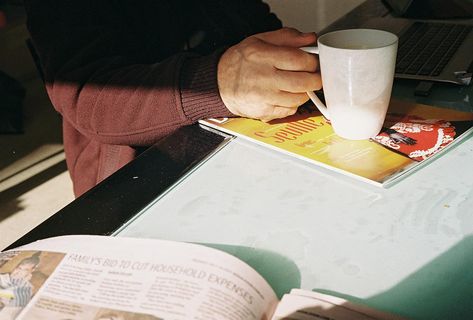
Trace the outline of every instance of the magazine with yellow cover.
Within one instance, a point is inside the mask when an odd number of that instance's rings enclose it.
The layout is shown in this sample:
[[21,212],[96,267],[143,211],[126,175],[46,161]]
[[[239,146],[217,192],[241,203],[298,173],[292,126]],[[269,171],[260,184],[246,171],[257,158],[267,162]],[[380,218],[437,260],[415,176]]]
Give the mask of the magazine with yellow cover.
[[330,124],[313,105],[308,104],[301,107],[295,115],[265,123],[261,121],[247,118],[224,118],[201,120],[201,124],[244,138],[315,164],[362,180],[380,186],[387,187],[409,172],[433,159],[455,144],[464,139],[473,129],[473,113],[441,108],[408,102],[392,101],[382,131],[378,135],[368,140],[346,140],[336,135]]

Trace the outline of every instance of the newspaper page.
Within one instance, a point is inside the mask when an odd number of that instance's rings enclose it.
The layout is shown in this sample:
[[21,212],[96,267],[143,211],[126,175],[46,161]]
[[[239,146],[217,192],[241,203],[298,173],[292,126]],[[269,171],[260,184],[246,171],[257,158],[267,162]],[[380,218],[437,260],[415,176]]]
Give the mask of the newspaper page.
[[11,251],[0,253],[0,320],[23,319],[73,320],[78,319],[107,320],[145,320],[168,319],[225,320],[270,319],[277,303],[277,297],[265,280],[247,264],[224,252],[200,245],[162,240],[96,236],[65,236],[38,241]]
[[283,296],[273,316],[272,320],[280,320],[284,319],[299,320],[350,320],[354,319],[359,320],[404,320],[400,316],[388,313],[368,307],[363,305],[355,304],[349,301],[333,296],[311,291],[299,289],[292,289],[290,293]]

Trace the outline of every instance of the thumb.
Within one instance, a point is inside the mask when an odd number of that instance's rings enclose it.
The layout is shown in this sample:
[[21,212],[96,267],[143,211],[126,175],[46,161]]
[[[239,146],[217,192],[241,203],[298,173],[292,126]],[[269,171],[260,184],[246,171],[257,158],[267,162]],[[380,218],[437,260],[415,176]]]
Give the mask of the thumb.
[[295,47],[299,47],[311,45],[315,43],[317,38],[315,32],[303,33],[293,28],[283,28],[277,30],[258,34],[254,35],[254,37],[271,44],[279,46]]

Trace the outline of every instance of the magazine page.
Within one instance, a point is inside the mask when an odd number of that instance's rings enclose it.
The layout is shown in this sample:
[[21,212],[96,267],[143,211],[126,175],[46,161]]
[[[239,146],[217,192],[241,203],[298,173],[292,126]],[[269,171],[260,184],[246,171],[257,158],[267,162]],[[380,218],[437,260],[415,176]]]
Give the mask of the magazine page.
[[274,120],[267,123],[257,120],[242,118],[224,118],[202,120],[201,124],[235,135],[339,173],[379,186],[388,186],[421,164],[425,164],[446,149],[462,139],[473,130],[473,113],[393,100],[390,105],[384,126],[380,134],[372,139],[355,141],[343,139],[334,133],[329,121],[323,117],[315,107],[309,104],[302,106],[295,115],[282,119]]
[[247,264],[224,252],[200,245],[160,240],[97,236],[64,236],[38,241],[11,251],[0,253],[0,320],[19,319],[46,319],[50,320],[69,319],[115,320],[196,319],[220,319],[224,320],[269,319],[277,303],[277,297],[265,280]]
[[328,320],[350,320],[354,319],[361,320],[400,320],[405,319],[399,316],[377,310],[361,305],[355,304],[343,299],[333,296],[300,289],[293,289],[289,294],[285,294],[274,313],[272,320],[292,319],[293,320],[317,320],[321,319]]

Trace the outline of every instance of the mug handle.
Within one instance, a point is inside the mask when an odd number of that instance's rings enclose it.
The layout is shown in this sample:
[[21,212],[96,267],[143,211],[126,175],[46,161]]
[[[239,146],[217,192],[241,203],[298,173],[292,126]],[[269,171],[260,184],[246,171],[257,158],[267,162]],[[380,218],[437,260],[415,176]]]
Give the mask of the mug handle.
[[[330,120],[329,113],[328,109],[327,108],[324,103],[320,100],[314,92],[308,90],[307,94],[311,100],[323,115],[326,119]],[[306,47],[300,47],[300,49],[306,52],[313,54],[319,54],[319,48],[315,46],[310,46]]]

